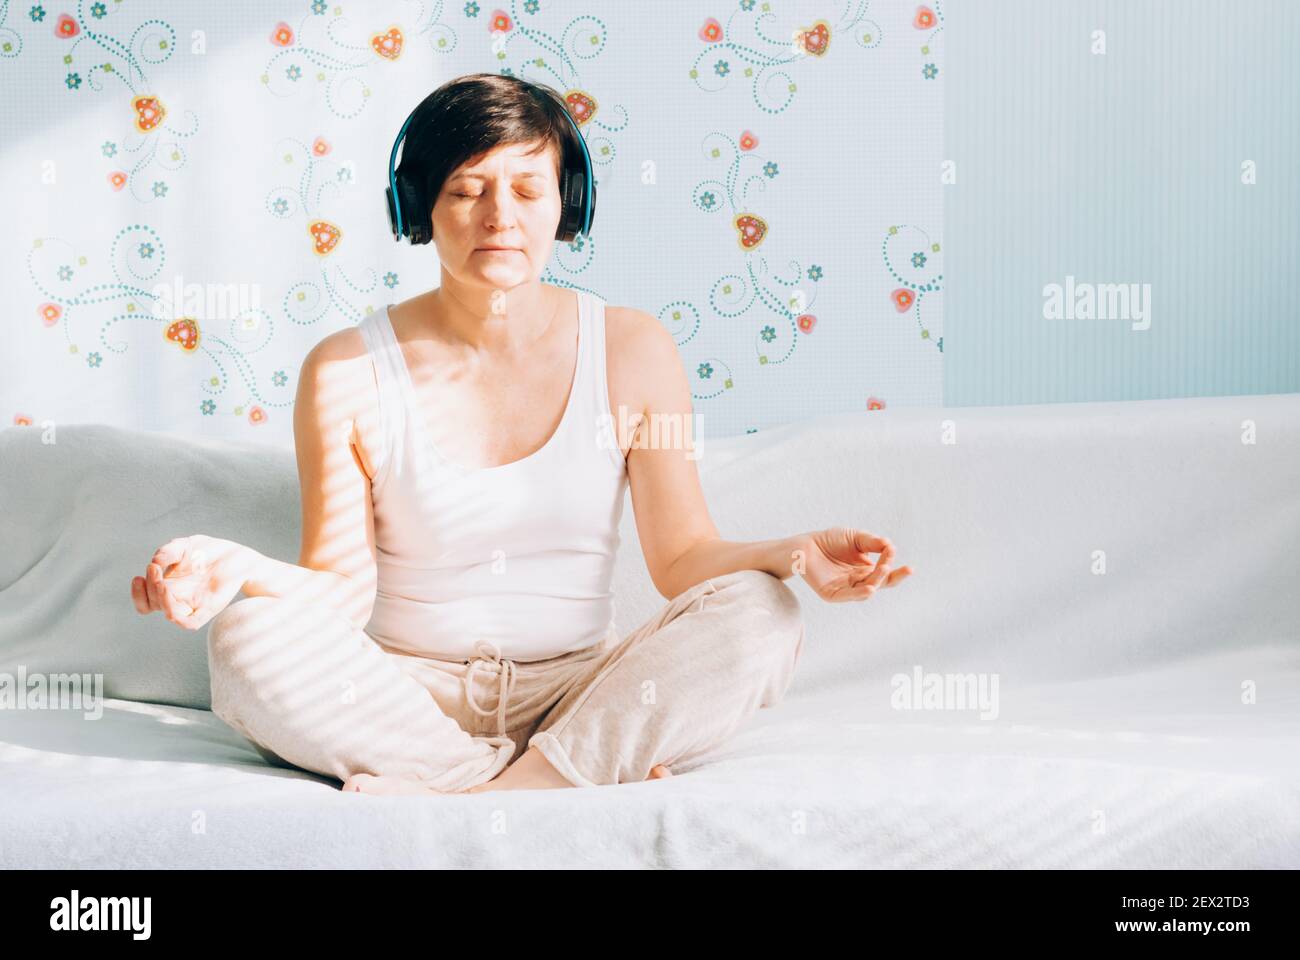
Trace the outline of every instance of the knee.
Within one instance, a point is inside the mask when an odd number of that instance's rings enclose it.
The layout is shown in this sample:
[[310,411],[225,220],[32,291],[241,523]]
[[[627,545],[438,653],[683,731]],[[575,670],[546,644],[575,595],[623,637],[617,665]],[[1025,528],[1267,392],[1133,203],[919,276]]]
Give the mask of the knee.
[[244,599],[229,605],[208,623],[207,645],[212,711],[218,715],[225,717],[227,705],[240,686],[240,676],[257,656],[255,650],[259,641],[273,633],[272,623],[278,616],[278,598],[258,596]]
[[241,647],[247,646],[253,637],[266,632],[279,598],[257,596],[243,599],[230,604],[210,621],[208,626],[207,643],[210,658],[215,662],[228,663]]
[[802,649],[804,630],[802,612],[796,593],[780,578],[763,570],[746,569],[714,581],[720,590],[733,590],[738,593],[744,613],[756,617],[760,624],[757,632],[770,641],[774,654],[782,666],[792,668]]
[[797,597],[792,589],[780,578],[763,570],[745,569],[714,581],[719,588],[735,590],[744,595],[746,608],[759,612],[760,616],[771,619],[774,629],[783,632],[797,632],[802,623],[802,611]]

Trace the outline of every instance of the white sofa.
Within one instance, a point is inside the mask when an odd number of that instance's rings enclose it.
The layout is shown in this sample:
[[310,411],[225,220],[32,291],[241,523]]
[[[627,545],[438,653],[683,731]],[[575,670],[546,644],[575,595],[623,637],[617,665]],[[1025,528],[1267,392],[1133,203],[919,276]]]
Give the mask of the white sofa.
[[[0,431],[0,674],[103,673],[102,716],[67,710],[0,708],[0,867],[880,866],[885,867],[1300,867],[1300,394],[1020,407],[903,409],[839,415],[706,443],[699,468],[722,536],[745,541],[840,524],[887,533],[916,575],[865,603],[826,605],[794,578],[808,627],[803,660],[785,702],[756,716],[731,742],[670,780],[595,788],[426,798],[341,794],[336,781],[267,765],[249,743],[209,712],[205,635],[134,613],[128,582],[163,540],[196,531],[240,540],[282,559],[297,559],[298,495],[292,450],[190,440],[93,425],[64,425],[47,445],[38,426]],[[900,709],[898,676],[919,673],[997,679],[997,716],[957,709]],[[630,631],[662,603],[643,570],[629,503],[617,576],[618,626]]]

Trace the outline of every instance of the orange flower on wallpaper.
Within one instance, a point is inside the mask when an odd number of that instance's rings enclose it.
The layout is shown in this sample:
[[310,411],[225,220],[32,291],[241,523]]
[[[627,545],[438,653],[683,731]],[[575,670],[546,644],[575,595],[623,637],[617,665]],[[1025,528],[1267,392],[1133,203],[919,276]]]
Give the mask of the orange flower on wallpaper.
[[187,353],[192,353],[197,349],[200,342],[200,332],[198,322],[195,318],[183,317],[174,321],[163,329],[164,340],[175,344]]
[[742,132],[739,141],[740,150],[747,151],[754,149],[758,144],[758,139],[749,131],[747,130]]
[[588,93],[576,89],[565,92],[564,99],[570,114],[580,128],[592,119],[597,109],[596,100]]
[[742,250],[749,251],[755,249],[761,244],[766,235],[768,228],[766,222],[756,215],[749,213],[743,213],[734,218],[733,225],[738,232],[738,241]]
[[317,255],[326,256],[336,248],[343,234],[339,227],[327,221],[317,220],[308,225],[309,232],[313,239],[313,250]]
[[817,57],[824,56],[828,48],[831,34],[830,25],[826,20],[817,20],[812,27],[800,28],[798,34],[801,45],[806,52]]
[[386,32],[373,35],[371,39],[371,46],[379,56],[391,61],[396,60],[400,57],[403,47],[403,35],[399,27],[391,26]]
[[270,41],[275,45],[282,47],[287,47],[293,44],[294,40],[294,33],[291,27],[285,22],[278,22],[270,36]]
[[716,18],[708,17],[699,31],[699,38],[707,43],[717,42],[722,40],[723,33],[721,25]]
[[62,308],[58,304],[47,302],[39,305],[37,309],[38,315],[46,327],[52,327],[58,322],[62,314]]
[[924,5],[917,8],[913,23],[913,26],[918,29],[929,29],[935,26],[936,21],[936,17],[933,11]]
[[312,151],[315,156],[324,156],[328,154],[332,148],[329,142],[322,137],[318,136],[313,142],[312,147]]
[[867,399],[867,409],[872,410],[885,409],[885,401],[872,396]]
[[166,109],[157,97],[149,95],[142,95],[134,98],[132,104],[135,114],[135,126],[141,132],[148,132],[156,128],[166,115]]
[[494,11],[489,22],[489,31],[494,33],[497,32],[509,32],[513,27],[513,23],[510,17],[503,11],[499,9]]
[[890,295],[898,312],[905,312],[911,307],[915,300],[915,295],[912,291],[905,288],[898,288]]

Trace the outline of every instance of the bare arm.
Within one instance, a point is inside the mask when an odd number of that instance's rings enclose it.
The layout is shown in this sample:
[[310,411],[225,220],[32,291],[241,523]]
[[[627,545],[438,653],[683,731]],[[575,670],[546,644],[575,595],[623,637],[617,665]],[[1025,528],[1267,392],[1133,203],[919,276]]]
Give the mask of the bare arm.
[[806,556],[809,548],[807,533],[787,537],[761,541],[741,542],[713,539],[698,542],[676,559],[669,571],[669,577],[676,582],[691,585],[741,569],[763,570],[781,579],[786,579],[794,573],[799,559]]
[[294,596],[335,606],[357,627],[365,627],[373,609],[377,579],[374,522],[369,477],[358,452],[357,421],[374,394],[373,375],[356,331],[341,331],[322,340],[305,358],[300,372],[294,411],[294,430],[302,508],[300,553],[297,565],[264,556],[248,548],[248,572],[242,588],[247,596]]
[[157,548],[143,575],[131,578],[131,597],[140,614],[158,611],[180,626],[194,631],[222,611],[241,590],[248,596],[288,597],[332,606],[360,629],[368,624],[376,593],[376,549],[369,473],[363,463],[360,423],[374,424],[377,420],[377,392],[373,370],[356,330],[344,330],[326,337],[305,358],[300,373],[294,412],[294,428],[302,507],[302,539],[298,565],[270,558],[241,543],[200,534],[175,538]]
[[697,469],[696,434],[689,383],[672,335],[651,315],[629,309],[622,312],[629,322],[626,350],[637,359],[635,389],[644,402],[628,459],[629,479],[639,538],[652,581],[661,594],[670,599],[702,581],[742,569],[761,569],[783,579],[793,573],[793,553],[805,541],[802,535],[763,541],[739,542],[722,539],[708,512]]

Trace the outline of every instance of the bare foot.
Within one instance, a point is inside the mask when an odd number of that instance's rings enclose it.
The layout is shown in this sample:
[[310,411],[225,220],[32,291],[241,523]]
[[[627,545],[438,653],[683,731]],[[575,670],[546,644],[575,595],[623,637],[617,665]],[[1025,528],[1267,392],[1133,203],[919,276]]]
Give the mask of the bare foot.
[[[529,750],[520,761],[508,767],[494,779],[467,789],[466,794],[508,789],[540,789],[559,786],[563,787],[572,786],[553,769],[540,753]],[[377,794],[438,795],[442,792],[417,781],[395,776],[378,776],[357,772],[344,781],[341,791]],[[651,770],[647,780],[668,778],[674,775],[666,764],[657,764]],[[504,775],[513,770],[510,778]]]
[[344,781],[341,791],[377,794],[415,794],[419,795],[440,794],[441,792],[415,780],[394,776],[378,776],[362,773],[352,775]]
[[[540,751],[530,747],[519,759],[510,765],[493,779],[470,788],[465,792],[474,793],[515,789],[537,789],[570,788],[574,785],[559,774]],[[666,764],[656,764],[651,770],[647,780],[668,778],[673,775]]]

